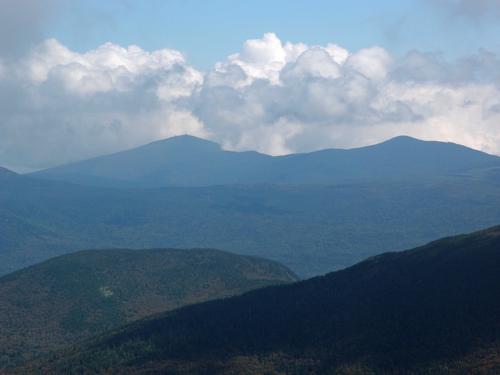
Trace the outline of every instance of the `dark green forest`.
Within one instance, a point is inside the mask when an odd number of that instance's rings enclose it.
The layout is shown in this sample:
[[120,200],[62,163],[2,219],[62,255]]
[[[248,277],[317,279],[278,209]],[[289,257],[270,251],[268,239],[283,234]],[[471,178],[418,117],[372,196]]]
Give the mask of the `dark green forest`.
[[175,374],[311,374],[439,374],[446,373],[469,374],[496,374],[500,369],[500,299],[500,226],[469,235],[447,238],[413,250],[376,256],[347,269],[294,284],[266,288],[228,299],[190,306],[136,323],[22,369],[27,372],[70,373],[160,373],[164,371]]

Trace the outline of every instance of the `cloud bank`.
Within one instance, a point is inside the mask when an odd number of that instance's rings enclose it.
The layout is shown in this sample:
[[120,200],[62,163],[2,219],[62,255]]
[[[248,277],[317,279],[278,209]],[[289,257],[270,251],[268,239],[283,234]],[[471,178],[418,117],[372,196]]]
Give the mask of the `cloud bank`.
[[256,150],[274,155],[308,151],[329,147],[352,147],[375,143],[400,134],[405,134],[421,138],[455,142],[500,155],[500,59],[492,53],[484,50],[454,62],[445,62],[439,54],[411,51],[403,56],[394,56],[382,48],[375,46],[351,52],[335,44],[316,46],[281,41],[274,33],[267,33],[259,39],[245,41],[240,51],[219,62],[210,71],[204,72],[192,67],[180,51],[166,49],[148,52],[137,46],[121,47],[110,42],[84,53],[76,53],[52,38],[41,43],[21,58],[0,58],[0,164],[23,170],[36,169],[133,147],[150,141],[186,133],[214,140],[233,150]]

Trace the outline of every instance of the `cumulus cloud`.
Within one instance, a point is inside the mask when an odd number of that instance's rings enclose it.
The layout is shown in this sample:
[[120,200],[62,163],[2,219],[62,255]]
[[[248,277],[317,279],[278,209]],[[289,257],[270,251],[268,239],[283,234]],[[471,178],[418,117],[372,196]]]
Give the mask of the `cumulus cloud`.
[[175,101],[181,98],[190,96],[203,82],[203,75],[188,64],[180,52],[167,49],[149,53],[136,46],[125,48],[109,43],[82,54],[72,51],[55,40],[51,39],[42,43],[24,58],[6,65],[3,70],[9,71],[0,82],[0,161],[4,164],[18,168],[39,168],[130,147],[156,139],[187,133],[206,137],[208,133],[200,122],[190,112],[176,106]]
[[149,79],[154,80],[158,96],[162,99],[169,100],[184,96],[189,96],[194,88],[203,82],[203,76],[198,71],[187,65],[184,57],[179,51],[168,49],[160,50],[149,53],[134,45],[124,48],[111,43],[107,43],[94,50],[81,54],[73,52],[53,39],[49,39],[36,48],[29,57],[22,65],[19,74],[23,76],[27,74],[29,80],[36,84],[41,84],[48,81],[59,83],[63,89],[77,95],[91,95],[101,92],[125,92],[146,84]]
[[[302,43],[295,44],[288,42],[284,43],[273,33],[265,33],[261,39],[254,39],[246,41],[241,52],[230,55],[227,60],[216,64],[214,70],[209,76],[217,79],[213,83],[224,82],[227,86],[240,87],[248,85],[259,79],[266,80],[275,85],[279,83],[282,70],[289,62],[296,62],[300,57],[303,61],[307,59],[316,51],[316,56],[326,55],[328,60],[332,60],[337,64],[344,63],[349,54],[348,51],[334,44],[330,44],[323,48],[315,47],[313,49]],[[308,65],[315,64],[318,69],[328,69],[327,65],[313,58],[309,58]],[[220,81],[223,77],[228,79],[227,75],[232,75],[234,79],[230,83],[226,80]]]
[[454,62],[447,62],[440,54],[411,51],[398,58],[377,45],[352,52],[334,44],[315,46],[281,41],[276,34],[268,33],[261,38],[245,42],[240,52],[230,55],[207,72],[202,72],[193,67],[179,51],[168,49],[148,52],[137,46],[124,47],[109,43],[84,53],[76,53],[52,38],[41,43],[21,59],[0,61],[0,164],[23,168],[39,168],[124,149],[162,138],[187,133],[212,139],[233,150],[256,150],[274,155],[315,150],[327,147],[355,147],[377,142],[402,134],[428,139],[453,141],[500,155],[500,61],[495,54],[484,50]]
[[[483,50],[472,56],[450,63],[437,54],[412,51],[401,57],[393,57],[385,50],[377,46],[349,52],[338,46],[310,46],[280,42],[274,34],[266,34],[259,42],[253,41],[244,45],[245,53],[235,54],[217,65],[204,86],[190,98],[188,107],[227,149],[253,149],[272,154],[312,150],[324,147],[352,147],[380,141],[403,133],[426,139],[437,139],[461,143],[490,152],[500,153],[499,122],[498,113],[492,110],[500,98],[499,60],[493,53]],[[287,51],[302,51],[296,54],[287,54]],[[252,60],[243,56],[259,56]],[[211,79],[216,74],[217,82]]]

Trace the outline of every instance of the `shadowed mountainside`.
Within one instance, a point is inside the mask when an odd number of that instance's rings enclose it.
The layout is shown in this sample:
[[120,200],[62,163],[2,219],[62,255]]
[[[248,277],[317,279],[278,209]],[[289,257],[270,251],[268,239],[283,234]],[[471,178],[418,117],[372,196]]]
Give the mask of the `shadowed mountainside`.
[[498,374],[500,366],[500,226],[472,234],[443,239],[415,249],[399,253],[388,253],[367,260],[345,270],[290,285],[266,288],[228,299],[191,306],[138,322],[62,353],[52,359],[34,364],[23,372],[47,371],[51,373],[114,373],[231,374],[308,374],[312,373],[337,374],[444,374]]

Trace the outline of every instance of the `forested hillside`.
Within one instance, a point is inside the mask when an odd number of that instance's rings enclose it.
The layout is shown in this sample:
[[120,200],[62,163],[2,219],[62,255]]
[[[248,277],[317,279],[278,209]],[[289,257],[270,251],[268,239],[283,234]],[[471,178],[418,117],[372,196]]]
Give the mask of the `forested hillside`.
[[114,189],[85,187],[58,182],[19,177],[0,183],[0,273],[4,274],[63,253],[92,248],[155,248],[159,247],[180,248],[209,247],[244,254],[257,255],[279,261],[304,277],[318,275],[351,265],[368,257],[389,250],[399,250],[416,246],[442,236],[480,229],[500,222],[500,192],[497,182],[485,180],[480,177],[458,177],[415,183],[351,184],[328,186],[256,185],[246,186],[225,186],[190,188],[137,189]]
[[55,349],[60,348],[131,321],[186,305],[235,295],[261,287],[295,281],[296,277],[291,271],[277,263],[263,259],[236,255],[216,250],[181,250],[158,249],[154,250],[100,250],[84,251],[59,257],[0,278],[0,370]]
[[133,324],[43,362],[34,363],[28,370],[35,372],[43,370],[54,374],[79,373],[136,374],[162,373],[185,374],[383,374],[497,374],[500,370],[500,226],[468,235],[443,239],[419,248],[399,253],[388,253],[367,260],[348,269],[294,284],[267,288],[236,297],[187,307],[150,319]]

